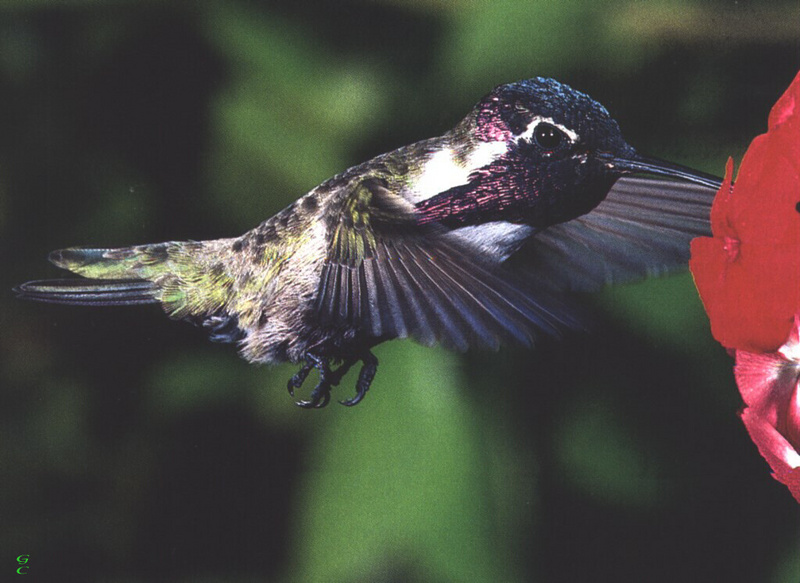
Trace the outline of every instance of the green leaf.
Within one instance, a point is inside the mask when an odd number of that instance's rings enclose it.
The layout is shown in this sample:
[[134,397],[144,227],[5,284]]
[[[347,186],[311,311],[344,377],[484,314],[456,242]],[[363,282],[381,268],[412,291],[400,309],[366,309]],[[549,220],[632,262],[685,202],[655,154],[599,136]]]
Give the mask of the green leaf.
[[[207,35],[230,66],[227,82],[213,102],[211,116],[213,135],[209,168],[209,180],[216,199],[215,204],[234,217],[238,227],[254,227],[254,210],[265,215],[276,211],[328,178],[344,170],[354,162],[348,158],[349,150],[359,138],[363,139],[386,105],[389,87],[378,70],[363,60],[332,57],[328,48],[315,42],[305,31],[275,17],[266,19],[262,13],[231,5],[210,5],[205,19]],[[236,205],[231,205],[231,192],[236,192]]]
[[514,495],[510,481],[497,478],[512,470],[487,462],[493,452],[506,446],[496,441],[501,435],[482,431],[486,420],[472,405],[461,388],[464,380],[455,367],[456,357],[442,350],[425,348],[408,342],[395,342],[379,352],[386,360],[366,400],[354,409],[328,408],[329,424],[317,432],[298,500],[299,517],[295,551],[297,564],[292,571],[302,581],[372,581],[392,576],[412,581],[517,581],[508,558],[514,535],[507,522],[500,524],[497,514],[498,497]]

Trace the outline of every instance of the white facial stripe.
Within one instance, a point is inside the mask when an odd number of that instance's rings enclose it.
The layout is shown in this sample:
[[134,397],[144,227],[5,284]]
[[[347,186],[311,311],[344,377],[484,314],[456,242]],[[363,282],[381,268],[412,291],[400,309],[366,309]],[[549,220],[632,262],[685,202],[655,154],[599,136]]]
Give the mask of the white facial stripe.
[[409,195],[412,202],[417,203],[456,186],[466,184],[474,171],[487,165],[507,152],[507,144],[503,141],[495,141],[493,142],[481,142],[469,153],[464,164],[460,164],[452,150],[448,148],[435,152],[424,164],[422,171],[410,190]]
[[531,139],[535,128],[539,123],[546,122],[558,128],[567,135],[573,144],[577,142],[579,138],[577,133],[562,125],[555,122],[552,118],[540,116],[535,116],[529,124],[524,132],[518,136],[518,140],[524,139],[529,142]]
[[446,149],[435,152],[424,164],[423,170],[411,189],[412,202],[416,203],[431,197],[445,190],[467,182],[469,171],[458,164],[451,149]]
[[467,167],[473,171],[489,164],[503,155],[508,152],[508,144],[504,141],[493,141],[489,142],[480,142],[478,146],[474,148],[467,158]]

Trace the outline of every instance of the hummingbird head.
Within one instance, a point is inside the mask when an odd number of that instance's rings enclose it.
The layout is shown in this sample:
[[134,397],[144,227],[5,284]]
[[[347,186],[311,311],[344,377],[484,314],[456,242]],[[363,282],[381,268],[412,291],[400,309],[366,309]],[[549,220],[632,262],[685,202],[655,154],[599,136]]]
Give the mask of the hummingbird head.
[[489,142],[503,141],[507,146],[506,156],[521,161],[530,169],[534,169],[548,190],[562,191],[568,189],[574,193],[585,183],[593,183],[598,190],[607,191],[611,184],[625,171],[607,163],[611,160],[636,157],[636,152],[623,138],[618,124],[602,105],[585,94],[552,79],[536,78],[497,87],[476,106],[476,134],[479,140]]
[[675,164],[641,155],[624,140],[618,124],[604,106],[587,95],[553,79],[538,77],[518,82],[498,86],[476,106],[477,137],[483,141],[505,140],[510,152],[518,153],[543,169],[552,168],[554,176],[562,173],[573,187],[576,177],[584,176],[598,179],[605,176],[614,180],[625,174],[639,172],[671,177],[715,188],[719,187],[719,179]]
[[634,151],[623,139],[618,124],[602,105],[585,94],[555,80],[538,77],[531,79],[499,86],[481,100],[476,107],[477,137],[483,141],[505,141],[511,149],[525,148],[525,154],[543,163],[568,158],[580,159],[595,152],[610,152],[629,155]]
[[717,189],[721,183],[718,178],[640,154],[626,142],[616,121],[602,105],[587,95],[552,79],[534,78],[524,81],[498,86],[478,103],[471,113],[453,132],[449,148],[463,146],[467,155],[462,154],[463,168],[460,172],[443,173],[453,165],[450,149],[435,155],[426,163],[423,178],[443,176],[452,182],[448,189],[417,188],[425,194],[433,192],[415,203],[421,222],[437,221],[452,227],[504,221],[540,229],[573,219],[590,211],[604,199],[617,179],[626,174],[645,173],[669,177]]
[[[496,158],[486,172],[504,176],[512,182],[498,189],[525,193],[529,206],[517,220],[531,224],[551,224],[571,219],[592,209],[604,198],[616,180],[623,175],[636,172],[667,176],[716,188],[720,185],[717,178],[663,161],[641,155],[625,141],[618,124],[605,107],[587,95],[553,79],[539,77],[499,86],[481,100],[469,118],[474,141],[493,146]],[[491,181],[498,187],[499,178]]]

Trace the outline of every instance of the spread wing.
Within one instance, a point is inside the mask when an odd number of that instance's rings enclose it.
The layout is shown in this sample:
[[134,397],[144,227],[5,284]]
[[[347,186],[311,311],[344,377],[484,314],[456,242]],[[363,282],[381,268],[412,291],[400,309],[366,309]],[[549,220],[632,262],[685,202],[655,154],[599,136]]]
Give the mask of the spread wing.
[[710,236],[710,209],[716,190],[687,183],[653,179],[622,177],[615,185],[604,200],[592,211],[571,221],[547,228],[528,240],[512,262],[518,262],[539,281],[556,290],[593,291],[611,283],[619,283],[687,268],[691,239],[700,236]]
[[418,224],[410,204],[391,192],[383,179],[368,178],[352,185],[341,199],[332,205],[328,214],[329,247],[317,296],[317,309],[323,318],[335,324],[352,325],[378,338],[411,337],[427,345],[439,342],[451,348],[464,350],[471,346],[496,348],[501,342],[512,341],[530,346],[538,330],[557,335],[563,328],[577,326],[566,308],[547,296],[541,296],[521,287],[502,267],[494,266],[446,235],[447,230],[439,226]]

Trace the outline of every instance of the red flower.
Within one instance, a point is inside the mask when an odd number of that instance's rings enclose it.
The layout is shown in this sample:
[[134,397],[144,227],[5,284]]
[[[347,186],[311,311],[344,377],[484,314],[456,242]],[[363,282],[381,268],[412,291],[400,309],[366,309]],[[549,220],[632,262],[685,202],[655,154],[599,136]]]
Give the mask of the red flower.
[[692,241],[690,266],[700,295],[710,319],[713,336],[726,347],[754,352],[772,352],[782,345],[788,335],[795,315],[800,309],[800,73],[772,110],[769,117],[768,132],[755,138],[744,157],[735,186],[731,186],[732,162],[728,162],[726,178],[715,199],[711,213],[712,238],[699,238]]
[[714,201],[711,212],[712,237],[699,238],[692,241],[690,267],[711,323],[712,333],[721,344],[736,352],[735,377],[745,404],[741,417],[752,439],[772,469],[774,477],[788,486],[796,500],[800,503],[800,77],[799,73],[769,114],[768,133],[754,138],[744,157],[736,183],[732,186],[733,162],[728,160],[725,180]]
[[776,353],[753,353],[740,350],[736,352],[735,377],[746,406],[740,415],[752,439],[773,470],[775,478],[788,486],[796,500],[800,503],[800,314],[795,319],[789,339]]

